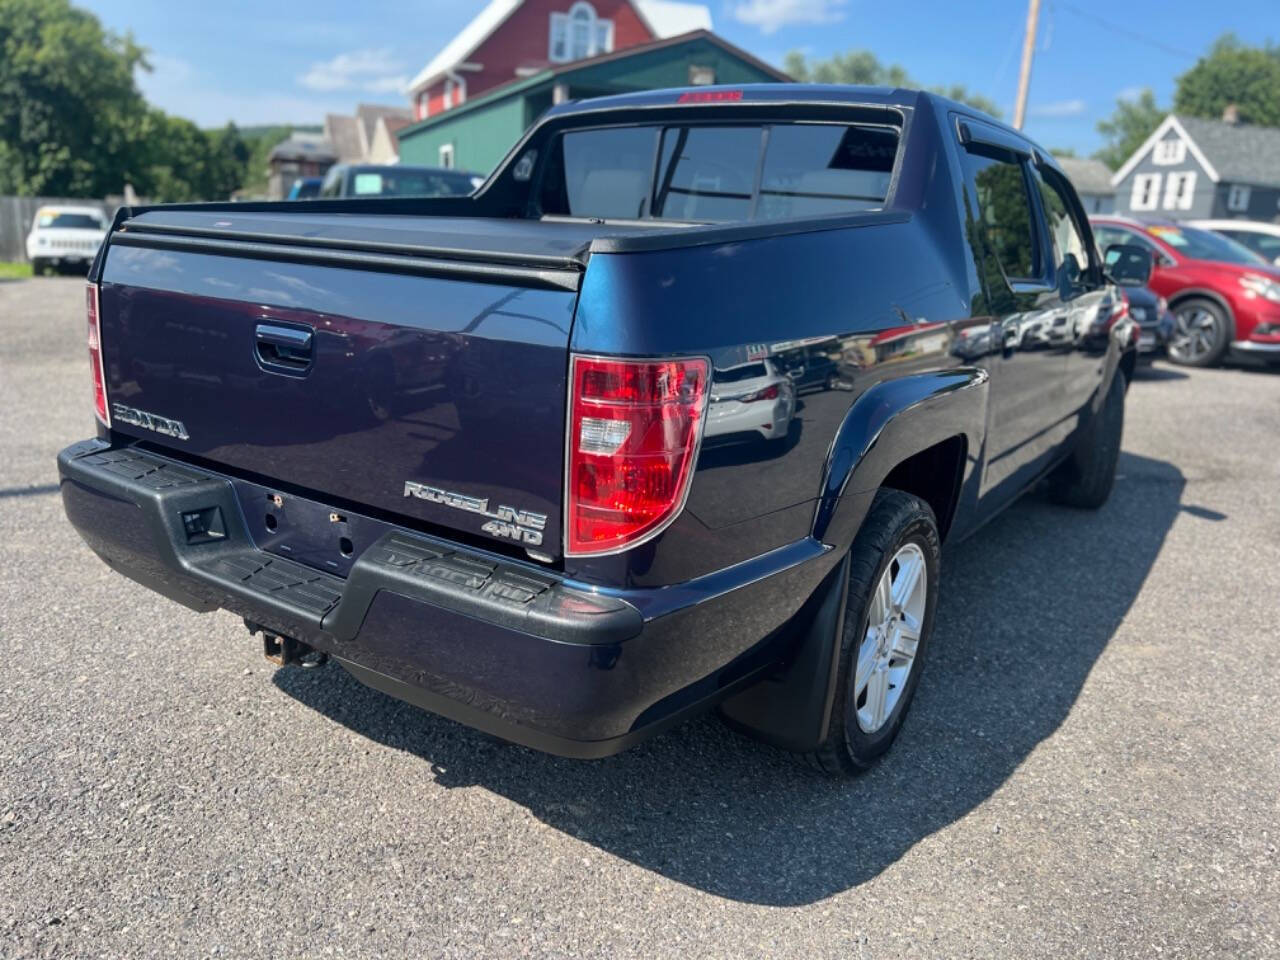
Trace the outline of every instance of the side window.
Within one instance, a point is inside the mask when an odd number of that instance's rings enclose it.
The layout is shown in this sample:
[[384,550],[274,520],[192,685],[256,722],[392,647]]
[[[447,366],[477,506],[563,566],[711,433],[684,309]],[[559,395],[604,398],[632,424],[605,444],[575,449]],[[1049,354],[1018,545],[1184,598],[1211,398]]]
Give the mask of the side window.
[[1033,279],[1039,276],[1035,225],[1023,164],[1012,155],[971,149],[963,154],[979,208],[976,212],[989,246],[1007,279]]
[[1093,275],[1090,258],[1084,232],[1077,221],[1074,209],[1053,173],[1036,170],[1034,174],[1053,248],[1054,274],[1061,284],[1064,273],[1072,289],[1088,283]]
[[340,190],[340,185],[344,169],[336,166],[328,171],[320,188],[319,196],[327,198],[339,197],[341,195]]

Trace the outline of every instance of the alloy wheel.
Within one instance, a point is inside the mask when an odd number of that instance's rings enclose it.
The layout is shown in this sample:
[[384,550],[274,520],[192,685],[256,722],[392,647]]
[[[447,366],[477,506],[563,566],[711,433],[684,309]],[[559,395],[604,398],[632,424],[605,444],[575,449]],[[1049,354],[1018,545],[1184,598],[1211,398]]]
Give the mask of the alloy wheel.
[[1175,314],[1174,330],[1169,345],[1169,351],[1174,359],[1195,362],[1211,353],[1218,341],[1219,329],[1219,318],[1203,307],[1194,306]]
[[928,586],[925,555],[915,543],[907,543],[898,550],[884,570],[871,600],[866,631],[859,650],[855,674],[854,703],[858,725],[864,733],[874,733],[883,727],[892,715],[905,689],[915,658],[925,615]]

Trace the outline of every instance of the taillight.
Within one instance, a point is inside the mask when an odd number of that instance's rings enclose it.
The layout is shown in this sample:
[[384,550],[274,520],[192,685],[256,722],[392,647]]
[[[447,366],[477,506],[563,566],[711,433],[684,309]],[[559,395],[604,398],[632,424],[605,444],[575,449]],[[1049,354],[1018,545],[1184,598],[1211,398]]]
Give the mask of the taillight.
[[110,421],[107,404],[99,313],[98,285],[90,282],[86,288],[86,303],[89,350],[93,380],[95,414],[104,426],[110,427]]
[[776,400],[779,396],[780,390],[778,384],[772,384],[772,385],[752,394],[743,397],[741,402],[754,402],[768,400]]
[[708,364],[705,359],[638,361],[575,356],[571,362],[566,501],[567,518],[566,555],[613,553],[652,538],[674,520],[684,505],[693,471],[707,399]]

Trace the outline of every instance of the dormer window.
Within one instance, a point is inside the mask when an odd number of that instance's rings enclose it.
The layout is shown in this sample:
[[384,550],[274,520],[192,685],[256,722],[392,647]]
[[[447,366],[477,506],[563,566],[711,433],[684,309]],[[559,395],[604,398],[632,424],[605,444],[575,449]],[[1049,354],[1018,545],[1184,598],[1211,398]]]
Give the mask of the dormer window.
[[565,13],[551,13],[550,20],[549,58],[553,62],[569,62],[613,51],[613,21],[598,18],[595,9],[584,0],[580,0]]

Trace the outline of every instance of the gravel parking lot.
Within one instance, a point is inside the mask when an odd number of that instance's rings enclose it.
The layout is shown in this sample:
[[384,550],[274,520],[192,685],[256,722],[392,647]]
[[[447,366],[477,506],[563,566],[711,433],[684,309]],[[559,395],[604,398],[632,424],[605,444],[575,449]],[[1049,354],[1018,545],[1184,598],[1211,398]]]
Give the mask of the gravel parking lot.
[[853,783],[828,780],[706,718],[605,762],[575,763],[508,746],[360,687],[339,669],[275,671],[233,615],[194,615],[113,574],[89,552],[63,518],[53,461],[58,448],[92,433],[81,280],[56,278],[0,283],[0,956],[76,956],[1125,957],[1280,956],[1280,587],[1280,372],[1157,368],[1132,384],[1118,487],[1098,514],[1073,512],[1031,495],[968,542],[948,547],[933,656],[903,736],[885,764]]

